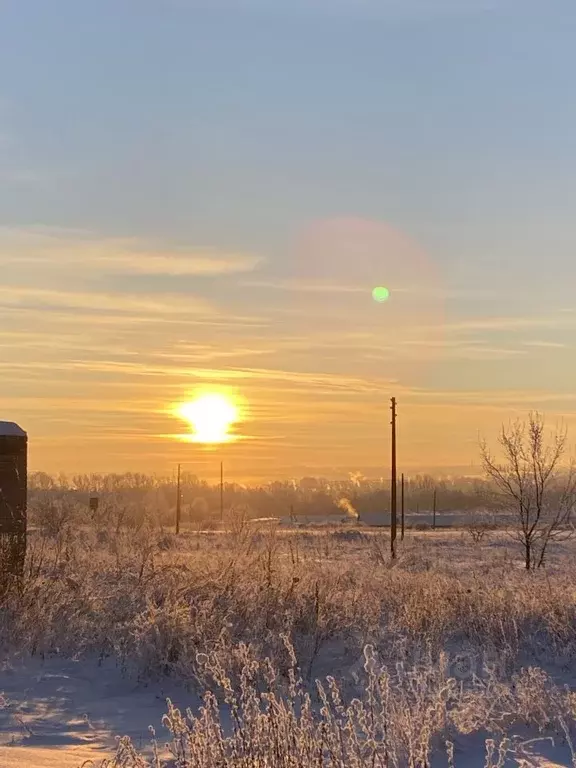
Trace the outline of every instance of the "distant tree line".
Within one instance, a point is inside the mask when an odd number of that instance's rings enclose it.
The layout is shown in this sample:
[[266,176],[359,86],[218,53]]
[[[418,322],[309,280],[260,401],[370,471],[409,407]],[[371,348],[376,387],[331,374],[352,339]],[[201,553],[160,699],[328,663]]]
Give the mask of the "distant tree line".
[[[252,517],[308,518],[345,515],[342,509],[342,499],[346,499],[359,514],[389,511],[390,499],[389,484],[380,480],[371,480],[355,474],[348,480],[329,480],[324,478],[306,477],[298,480],[276,481],[258,486],[246,486],[235,483],[224,483],[225,508],[243,508]],[[57,499],[65,497],[77,504],[87,506],[90,497],[97,496],[102,504],[112,501],[154,510],[159,516],[168,519],[176,503],[176,479],[138,473],[63,475],[54,477],[43,472],[33,472],[29,478],[30,498]],[[443,512],[473,510],[481,506],[487,483],[477,478],[456,477],[438,479],[428,475],[416,475],[405,479],[406,510],[413,513],[431,510],[434,491],[436,491],[438,510]],[[220,487],[201,480],[192,473],[182,473],[181,490],[183,518],[191,520],[217,518],[220,513]]]

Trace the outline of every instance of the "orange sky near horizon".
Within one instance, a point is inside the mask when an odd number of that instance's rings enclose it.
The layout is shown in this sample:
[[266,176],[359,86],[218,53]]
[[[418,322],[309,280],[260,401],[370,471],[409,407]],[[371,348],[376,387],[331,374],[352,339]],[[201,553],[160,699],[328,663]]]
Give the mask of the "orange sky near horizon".
[[[567,339],[576,328],[576,313],[563,307],[526,314],[467,313],[454,306],[462,297],[439,273],[433,261],[415,243],[385,224],[359,219],[337,219],[314,223],[293,243],[287,270],[271,273],[263,256],[103,238],[87,233],[37,229],[0,231],[0,263],[9,278],[0,288],[0,343],[3,355],[0,418],[19,422],[30,434],[30,468],[56,473],[141,471],[167,474],[177,462],[201,477],[216,478],[220,459],[225,461],[230,479],[247,482],[315,474],[336,478],[355,471],[385,478],[389,472],[389,397],[398,398],[400,464],[408,472],[427,470],[478,474],[478,437],[495,439],[502,423],[535,409],[576,428],[576,395],[569,389],[575,370]],[[223,392],[242,402],[242,418],[235,428],[238,439],[220,446],[204,446],[175,439],[187,426],[173,411],[176,404],[193,400],[202,391]],[[380,284],[390,287],[390,299],[381,305],[371,300],[372,286]]]

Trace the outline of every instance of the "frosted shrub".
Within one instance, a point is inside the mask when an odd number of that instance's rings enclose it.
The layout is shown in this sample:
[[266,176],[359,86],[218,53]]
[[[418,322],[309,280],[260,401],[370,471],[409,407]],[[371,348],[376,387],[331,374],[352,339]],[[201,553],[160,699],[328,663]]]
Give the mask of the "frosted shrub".
[[49,498],[40,496],[35,499],[34,503],[30,505],[29,512],[30,523],[39,528],[43,535],[53,539],[67,535],[71,528],[78,525],[83,519],[83,511],[74,501],[67,498]]
[[[401,766],[425,766],[428,762],[433,739],[447,729],[448,707],[456,690],[454,682],[444,679],[441,672],[428,671],[428,677],[415,678],[406,686],[377,667],[371,647],[365,650],[365,665],[366,686],[363,695],[345,703],[337,682],[331,676],[323,683],[316,681],[316,695],[307,691],[297,668],[292,665],[285,681],[281,679],[269,659],[258,661],[244,645],[239,650],[243,663],[237,688],[217,660],[205,656],[200,660],[211,677],[214,690],[205,691],[203,705],[197,715],[189,710],[184,714],[169,701],[164,723],[172,738],[169,748],[176,765],[182,768],[213,768],[217,766],[250,766],[282,768],[286,766]],[[141,758],[132,751],[128,742],[122,741],[115,765],[139,766]],[[157,755],[149,765],[162,764]]]
[[129,767],[174,765],[180,768],[220,768],[242,766],[261,768],[374,768],[427,768],[434,753],[446,750],[450,766],[454,764],[453,739],[474,731],[492,732],[496,737],[486,741],[486,767],[503,766],[507,756],[526,757],[528,743],[505,738],[503,726],[536,726],[543,732],[546,726],[561,724],[568,735],[572,720],[570,695],[555,688],[541,671],[528,670],[510,686],[492,680],[488,687],[477,681],[467,694],[454,678],[446,677],[446,663],[433,667],[398,668],[394,674],[381,667],[371,645],[364,649],[364,687],[347,702],[335,678],[316,681],[314,693],[305,687],[292,648],[283,637],[292,665],[284,679],[268,659],[257,660],[246,645],[235,650],[242,664],[236,684],[217,659],[202,655],[198,661],[211,681],[198,712],[181,711],[169,701],[163,725],[172,737],[167,747],[171,763],[162,760],[155,734],[150,762],[146,762],[126,739],[120,742],[116,760],[104,765]]

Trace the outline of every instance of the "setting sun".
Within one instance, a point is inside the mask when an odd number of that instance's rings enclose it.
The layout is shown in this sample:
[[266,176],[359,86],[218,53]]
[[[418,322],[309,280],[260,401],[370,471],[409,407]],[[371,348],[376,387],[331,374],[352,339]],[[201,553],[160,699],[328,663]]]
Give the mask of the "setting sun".
[[237,405],[227,396],[216,393],[202,395],[193,401],[182,404],[178,409],[179,416],[189,423],[192,429],[192,434],[189,439],[198,443],[211,444],[228,442],[233,439],[230,430],[234,423],[238,421],[239,413]]

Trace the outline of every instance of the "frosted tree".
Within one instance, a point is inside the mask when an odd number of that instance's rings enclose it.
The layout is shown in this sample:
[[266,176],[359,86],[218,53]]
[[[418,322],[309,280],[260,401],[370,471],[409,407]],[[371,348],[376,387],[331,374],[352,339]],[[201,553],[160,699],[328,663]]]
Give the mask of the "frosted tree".
[[547,436],[543,417],[537,413],[531,413],[527,422],[517,420],[501,430],[499,438],[500,456],[495,456],[484,441],[481,445],[481,453],[484,470],[492,486],[492,499],[497,509],[511,517],[513,521],[512,534],[523,546],[526,570],[543,566],[549,542],[569,537],[573,533],[572,518],[576,505],[576,474],[574,461],[565,461],[567,450],[567,429],[558,427]]

